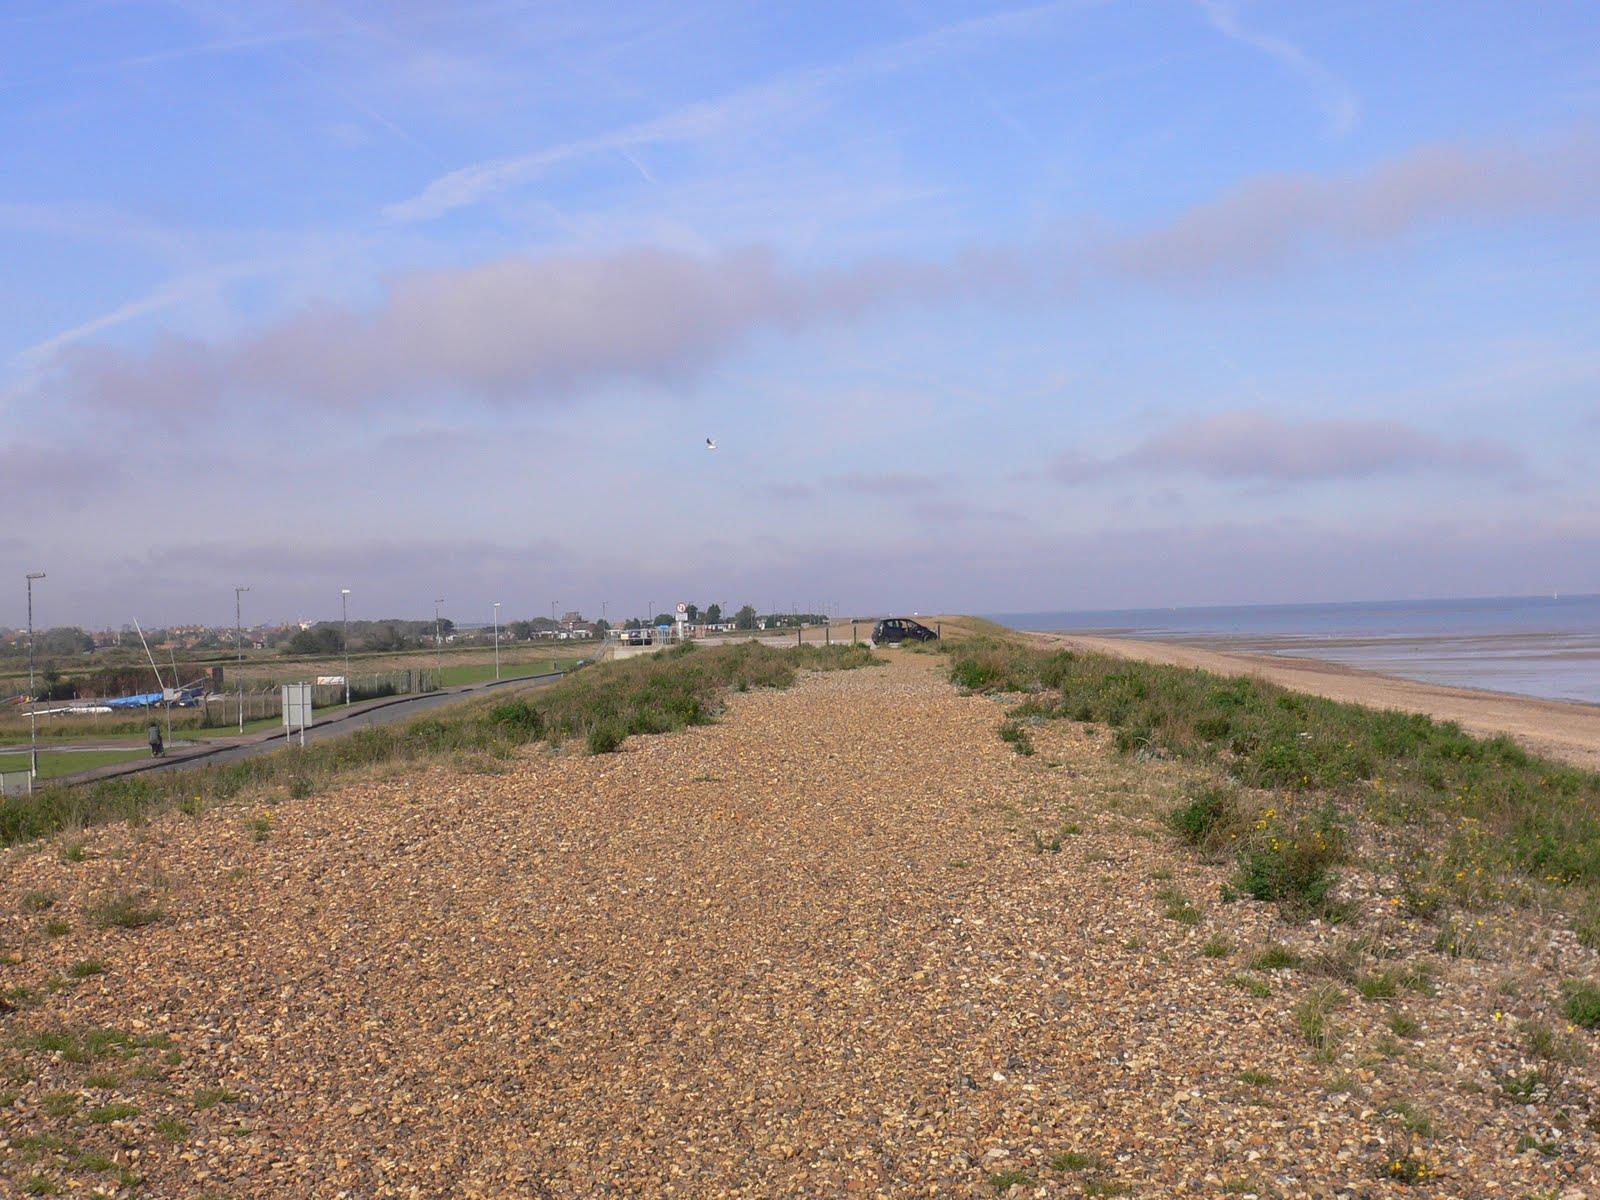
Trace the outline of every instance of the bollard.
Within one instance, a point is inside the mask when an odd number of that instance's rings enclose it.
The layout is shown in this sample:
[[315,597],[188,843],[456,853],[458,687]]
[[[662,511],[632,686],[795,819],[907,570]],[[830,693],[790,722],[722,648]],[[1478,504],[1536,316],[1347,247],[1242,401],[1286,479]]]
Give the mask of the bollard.
[[825,626],[825,644],[831,647],[831,625]]
[[802,644],[802,630],[797,626],[796,633],[797,642],[796,640],[797,647]]

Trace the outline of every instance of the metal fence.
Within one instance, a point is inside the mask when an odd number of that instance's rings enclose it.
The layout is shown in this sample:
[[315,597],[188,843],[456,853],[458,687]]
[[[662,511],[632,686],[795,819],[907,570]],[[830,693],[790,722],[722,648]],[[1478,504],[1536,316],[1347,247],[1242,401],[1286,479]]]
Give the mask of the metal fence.
[[[239,724],[242,705],[244,722],[282,716],[281,686],[274,685],[270,690],[214,693],[204,699],[202,727],[212,728]],[[402,670],[360,677],[352,676],[350,682],[350,698],[353,702],[395,695],[421,694],[438,690],[437,678],[434,672],[425,670]],[[346,697],[345,685],[341,682],[313,685],[313,705],[317,710],[343,704]]]

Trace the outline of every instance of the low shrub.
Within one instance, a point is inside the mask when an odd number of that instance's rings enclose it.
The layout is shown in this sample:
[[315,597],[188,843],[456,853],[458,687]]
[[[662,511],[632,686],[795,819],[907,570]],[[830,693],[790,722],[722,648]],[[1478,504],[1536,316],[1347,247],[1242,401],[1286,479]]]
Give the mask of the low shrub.
[[1567,1017],[1574,1024],[1587,1029],[1600,1029],[1600,985],[1590,982],[1571,981],[1564,986],[1564,1010]]
[[1238,800],[1233,792],[1223,787],[1212,785],[1205,787],[1169,815],[1169,825],[1178,836],[1189,845],[1208,852],[1216,852],[1237,839],[1243,821]]

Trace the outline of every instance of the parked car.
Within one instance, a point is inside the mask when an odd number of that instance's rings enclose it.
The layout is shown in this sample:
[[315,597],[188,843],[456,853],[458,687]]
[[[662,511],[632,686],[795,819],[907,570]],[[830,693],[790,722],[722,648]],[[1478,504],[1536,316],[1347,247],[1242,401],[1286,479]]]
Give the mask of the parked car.
[[872,641],[876,644],[898,644],[905,641],[914,641],[923,642],[937,640],[939,635],[933,630],[917,621],[905,618],[887,618],[876,623],[872,633]]

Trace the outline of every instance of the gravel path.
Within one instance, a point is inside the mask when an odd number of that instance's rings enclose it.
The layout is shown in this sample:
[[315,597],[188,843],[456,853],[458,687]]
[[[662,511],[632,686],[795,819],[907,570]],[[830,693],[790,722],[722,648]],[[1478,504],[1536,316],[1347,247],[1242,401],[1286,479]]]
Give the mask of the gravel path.
[[[32,986],[92,956],[107,967],[5,1017],[5,1173],[19,1182],[36,1170],[74,1195],[115,1184],[115,1174],[64,1165],[91,1148],[144,1177],[144,1197],[990,1196],[1020,1175],[1014,1195],[1508,1196],[1596,1196],[1595,1136],[1578,1115],[1554,1133],[1550,1114],[1465,1085],[1517,1060],[1514,1008],[1543,1012],[1543,993],[1495,993],[1504,971],[1479,962],[1442,965],[1435,998],[1345,1002],[1348,1048],[1319,1063],[1296,1034],[1290,1006],[1317,982],[1279,971],[1262,998],[1231,984],[1247,948],[1280,930],[1266,905],[1215,906],[1193,925],[1167,918],[1161,887],[1213,899],[1223,876],[1177,852],[1148,815],[1181,781],[1174,766],[1113,761],[1096,734],[1062,723],[1038,734],[1039,754],[1022,758],[996,737],[1000,705],[955,694],[928,656],[898,655],[889,667],[810,676],[792,691],[739,696],[718,725],[630,742],[612,757],[530,752],[500,776],[431,768],[261,810],[232,808],[88,833],[86,861],[64,862],[53,845],[0,856],[0,939],[15,979]],[[84,906],[109,887],[151,889],[165,915],[142,929],[93,929]],[[87,1064],[19,1045],[41,1029],[120,1028],[131,1040]],[[1403,1007],[1421,1022],[1402,1053],[1373,1052],[1385,1015]],[[1387,1162],[1414,1149],[1441,1178],[1409,1189],[1384,1177]],[[1383,1113],[1401,1095],[1433,1113],[1425,1144]],[[1525,1127],[1559,1144],[1555,1157],[1514,1148]],[[1200,949],[1219,930],[1239,949],[1214,959]],[[139,1109],[99,1123],[88,1110],[116,1101]],[[29,1140],[44,1133],[74,1144],[59,1152]],[[55,938],[40,931],[50,917],[73,926]],[[115,1086],[90,1086],[93,1071],[116,1073]]]

